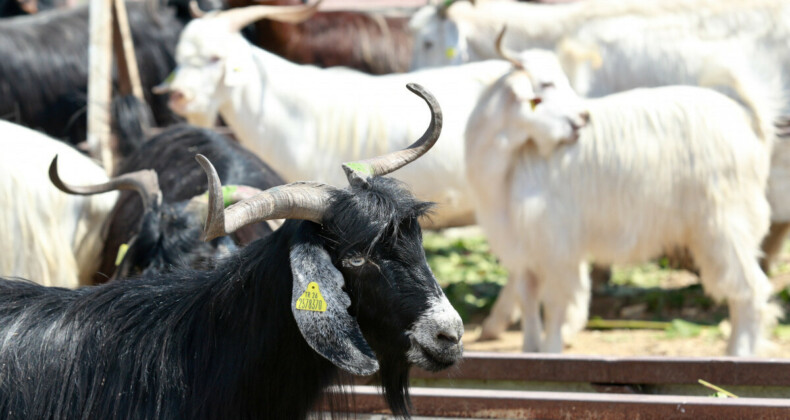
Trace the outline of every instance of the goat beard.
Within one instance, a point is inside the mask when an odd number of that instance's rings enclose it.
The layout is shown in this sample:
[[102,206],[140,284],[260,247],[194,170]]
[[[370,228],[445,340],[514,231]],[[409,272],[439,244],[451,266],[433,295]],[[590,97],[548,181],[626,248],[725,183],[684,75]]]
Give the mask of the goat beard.
[[384,393],[384,397],[388,404],[392,413],[396,416],[407,418],[412,407],[409,394],[409,379],[410,365],[404,357],[394,357],[380,360],[380,366],[379,377]]

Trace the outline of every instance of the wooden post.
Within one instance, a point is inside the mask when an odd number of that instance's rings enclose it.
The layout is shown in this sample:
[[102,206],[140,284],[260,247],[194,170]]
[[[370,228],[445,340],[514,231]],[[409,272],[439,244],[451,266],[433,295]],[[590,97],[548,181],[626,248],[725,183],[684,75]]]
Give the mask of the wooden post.
[[101,161],[108,175],[113,173],[113,164],[112,151],[110,145],[110,109],[112,90],[112,0],[90,0],[89,27],[90,31],[89,52],[89,79],[87,113],[88,117],[87,126],[88,131],[87,138],[89,152],[92,157]]
[[112,63],[114,55],[117,66],[119,89],[121,95],[131,94],[144,102],[144,97],[124,0],[91,0],[90,5],[89,85],[88,90],[88,145],[91,156],[101,161],[107,173],[112,174],[114,170],[114,158],[111,140]]
[[132,94],[141,101],[145,100],[140,79],[138,67],[134,50],[134,45],[128,21],[126,8],[124,0],[113,0],[114,5],[113,10],[113,47],[118,75],[119,91],[120,95],[125,95]]

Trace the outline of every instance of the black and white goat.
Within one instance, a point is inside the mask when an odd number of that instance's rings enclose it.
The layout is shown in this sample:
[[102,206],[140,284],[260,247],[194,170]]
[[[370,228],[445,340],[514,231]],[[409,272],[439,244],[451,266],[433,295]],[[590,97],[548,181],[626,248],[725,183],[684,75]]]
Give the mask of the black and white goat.
[[[231,237],[221,237],[208,242],[201,241],[201,228],[207,212],[206,191],[208,187],[206,177],[194,159],[196,153],[206,156],[217,168],[221,182],[225,185],[226,204],[228,204],[285,182],[273,170],[254,154],[214,131],[183,124],[170,127],[150,139],[125,159],[117,171],[118,177],[100,186],[82,187],[68,186],[60,182],[56,170],[52,172],[53,182],[67,193],[94,194],[117,189],[132,189],[122,193],[109,219],[105,244],[95,282],[102,282],[111,276],[122,277],[147,273],[151,270],[162,272],[176,267],[211,268],[215,258],[234,250],[237,244],[245,244],[272,233],[268,223],[260,223],[242,228]],[[124,254],[118,257],[119,248]]]
[[299,182],[271,189],[223,210],[219,178],[207,159],[197,157],[210,177],[206,239],[226,235],[249,223],[276,218],[289,219],[277,231],[225,259],[212,271],[181,270],[75,290],[48,288],[18,280],[0,280],[0,416],[6,419],[132,418],[137,419],[304,419],[324,390],[342,371],[369,375],[380,369],[384,391],[393,412],[408,415],[408,372],[411,364],[435,371],[451,366],[461,358],[463,326],[432,274],[424,257],[418,220],[432,205],[416,200],[399,181],[381,176],[402,167],[425,153],[437,141],[441,128],[441,112],[434,98],[418,86],[411,86],[431,107],[432,121],[426,133],[409,148],[377,158],[343,164],[351,186],[343,189],[312,182]]

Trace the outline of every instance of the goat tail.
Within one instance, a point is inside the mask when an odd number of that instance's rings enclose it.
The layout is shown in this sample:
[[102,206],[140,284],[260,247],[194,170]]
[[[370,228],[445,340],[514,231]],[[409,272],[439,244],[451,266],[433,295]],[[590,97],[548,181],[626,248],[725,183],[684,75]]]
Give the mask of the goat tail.
[[[698,81],[701,86],[710,87],[722,86],[730,90],[727,94],[740,103],[748,110],[751,115],[753,128],[756,134],[765,141],[772,141],[777,134],[775,123],[781,120],[784,96],[780,74],[768,74],[773,67],[769,65],[759,67],[755,66],[752,60],[733,54],[715,54],[706,59]],[[761,68],[759,75],[754,68]]]

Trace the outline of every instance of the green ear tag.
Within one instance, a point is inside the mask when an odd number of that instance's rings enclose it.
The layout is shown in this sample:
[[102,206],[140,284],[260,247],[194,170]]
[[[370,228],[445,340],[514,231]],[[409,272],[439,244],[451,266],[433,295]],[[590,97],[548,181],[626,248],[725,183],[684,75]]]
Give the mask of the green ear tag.
[[233,185],[222,186],[222,191],[224,207],[227,207],[234,203],[232,195],[238,190],[237,186]]
[[118,250],[117,255],[115,262],[115,266],[119,266],[123,260],[128,250],[129,246],[127,243],[124,243],[120,245]]
[[368,175],[373,175],[373,169],[369,164],[361,162],[350,162],[343,164],[352,170]]
[[327,307],[326,302],[321,294],[318,284],[315,282],[310,282],[307,287],[304,293],[300,296],[295,305],[296,309],[300,310],[320,312],[325,312]]

